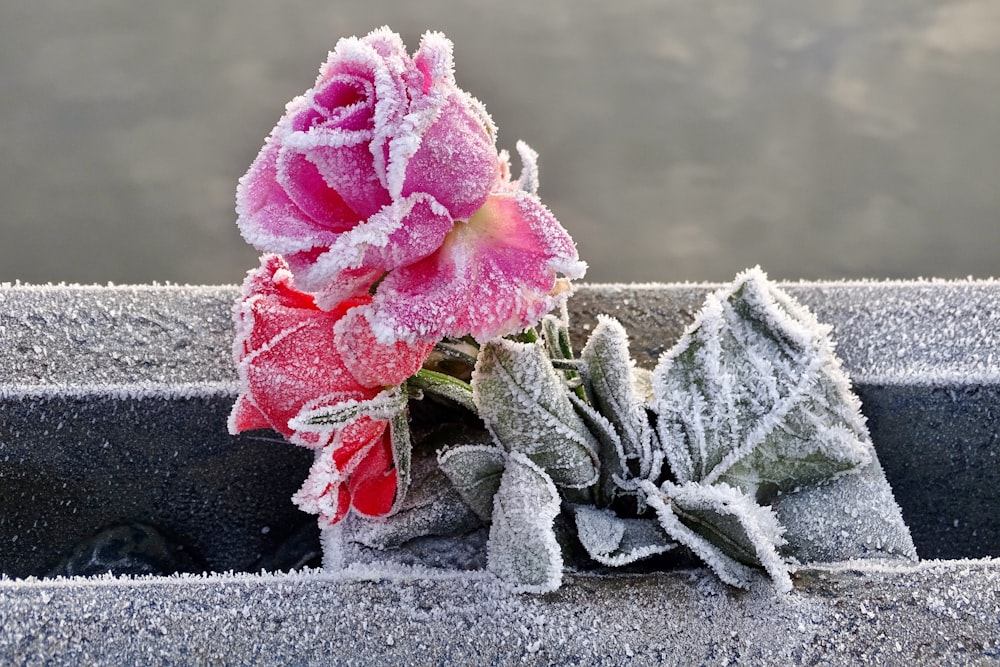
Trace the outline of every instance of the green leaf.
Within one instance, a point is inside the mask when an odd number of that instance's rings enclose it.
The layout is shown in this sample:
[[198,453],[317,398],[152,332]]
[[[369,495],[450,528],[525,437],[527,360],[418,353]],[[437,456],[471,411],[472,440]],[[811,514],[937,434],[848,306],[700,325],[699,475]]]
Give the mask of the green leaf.
[[412,389],[419,390],[445,399],[473,412],[477,412],[473,399],[472,387],[468,383],[449,375],[426,369],[421,369],[413,376],[407,380],[407,386]]
[[494,497],[499,487],[505,464],[506,456],[503,450],[495,446],[479,445],[463,445],[439,452],[438,457],[439,466],[467,505],[483,520],[489,521],[493,512]]
[[491,527],[487,549],[487,568],[515,592],[543,593],[556,590],[561,583],[563,560],[553,527],[554,520],[560,510],[560,497],[552,480],[545,471],[520,452],[510,452],[495,498]]
[[393,505],[392,512],[398,511],[405,501],[411,480],[412,449],[408,416],[405,410],[401,410],[390,417],[390,432],[394,463],[397,474],[397,490]]
[[753,578],[752,571],[745,566],[763,567],[780,592],[788,592],[792,587],[787,565],[778,553],[778,549],[784,542],[782,535],[783,530],[770,508],[760,506],[748,495],[726,484],[705,485],[694,482],[677,485],[666,483],[659,489],[647,482],[642,486],[647,492],[647,503],[656,511],[662,527],[670,537],[685,545],[715,571],[722,580],[737,587],[748,588]]
[[578,538],[591,557],[598,562],[611,567],[619,567],[658,554],[664,553],[677,547],[677,543],[671,540],[655,520],[622,518],[617,516],[614,511],[583,505],[573,507]]
[[560,487],[583,488],[594,484],[598,479],[597,450],[598,444],[571,405],[566,385],[552,366],[542,346],[535,343],[520,343],[498,338],[482,347],[472,380],[473,397],[480,416],[493,436],[508,452],[521,452],[543,469]]
[[650,424],[643,397],[638,393],[634,384],[634,363],[630,356],[628,337],[624,327],[615,319],[602,314],[580,355],[585,365],[585,376],[593,397],[595,408],[613,424],[621,440],[621,459],[626,468],[624,472],[629,477],[653,481],[660,476],[663,459]]
[[794,490],[863,467],[872,461],[872,449],[857,398],[851,393],[849,381],[834,354],[828,328],[820,325],[812,315],[770,282],[758,268],[742,273],[733,284],[709,296],[702,310],[674,348],[663,357],[652,374],[660,441],[677,481],[726,482],[752,494]]
[[371,399],[359,401],[355,400],[338,401],[335,405],[327,405],[313,409],[304,408],[288,425],[295,430],[317,431],[316,427],[341,428],[361,417],[367,417],[379,420],[387,420],[404,411],[407,403],[407,396],[401,388],[396,387],[381,392]]

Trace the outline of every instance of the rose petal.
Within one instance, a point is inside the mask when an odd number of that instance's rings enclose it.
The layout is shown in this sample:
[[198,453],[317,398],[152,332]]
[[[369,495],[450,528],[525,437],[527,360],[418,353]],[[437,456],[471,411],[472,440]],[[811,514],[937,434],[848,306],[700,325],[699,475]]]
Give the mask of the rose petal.
[[[248,171],[239,181],[236,198],[237,224],[244,239],[259,250],[267,252],[286,253],[307,250],[313,247],[327,245],[335,239],[335,232],[319,223],[294,203],[285,190],[278,182],[277,167],[280,145],[272,135]],[[334,200],[333,205],[336,210],[337,205]]]
[[370,309],[364,305],[350,310],[334,327],[334,343],[344,364],[360,384],[369,387],[383,387],[399,385],[418,371],[432,349],[435,343],[414,343],[398,342],[387,345],[379,343],[373,332],[367,316]]
[[404,197],[415,192],[423,192],[431,195],[449,211],[453,218],[466,220],[481,207],[500,178],[500,162],[492,137],[468,104],[463,95],[455,94],[449,100],[434,123],[422,134],[419,147],[407,162],[401,192]]
[[429,340],[470,335],[481,341],[522,330],[566,298],[568,286],[557,282],[557,273],[573,279],[581,277],[586,267],[578,258],[571,238],[535,196],[522,191],[495,193],[467,224],[458,224],[440,250],[424,260],[390,272],[379,285],[368,318],[380,342]]
[[453,221],[446,211],[427,194],[415,194],[405,199],[397,201],[385,207],[366,221],[339,236],[326,250],[288,255],[288,261],[300,286],[315,293],[320,307],[328,307],[354,294],[365,291],[388,270],[417,261],[438,249],[453,226]]
[[358,400],[370,398],[377,392],[361,386],[343,364],[332,343],[332,324],[324,318],[318,318],[295,325],[278,335],[265,346],[248,354],[239,362],[240,393],[268,419],[270,427],[289,438],[294,434],[287,422],[298,413],[302,406],[318,397],[336,393],[344,399],[352,398]]
[[392,508],[397,488],[397,473],[393,466],[392,448],[389,430],[386,428],[384,435],[355,469],[349,479],[348,484],[354,509],[360,514],[368,516],[383,516],[389,513]]

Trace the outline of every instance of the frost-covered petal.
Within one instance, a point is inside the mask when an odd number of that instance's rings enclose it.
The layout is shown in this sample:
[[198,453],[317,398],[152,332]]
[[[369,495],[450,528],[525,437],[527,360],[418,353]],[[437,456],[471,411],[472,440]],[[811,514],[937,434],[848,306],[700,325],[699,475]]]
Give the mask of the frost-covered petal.
[[453,222],[447,211],[428,195],[419,193],[387,205],[366,220],[340,235],[326,247],[289,257],[289,262],[299,285],[315,293],[321,306],[328,307],[355,293],[362,287],[364,291],[388,270],[416,262],[437,250],[453,227]]
[[407,343],[402,341],[386,345],[377,341],[368,319],[369,305],[350,309],[334,326],[334,343],[344,364],[359,383],[368,387],[380,387],[398,385],[417,372],[433,348],[433,343]]
[[441,111],[436,120],[421,136],[419,147],[407,162],[401,193],[404,197],[416,192],[428,193],[443,205],[455,219],[468,219],[481,207],[500,178],[499,158],[491,136],[478,117],[471,112],[464,95],[455,93]]
[[438,251],[421,261],[392,271],[379,286],[374,299],[372,324],[381,340],[432,340],[470,335],[481,341],[522,330],[538,321],[543,314],[556,307],[568,296],[569,284],[558,279],[559,274],[572,278],[582,277],[586,265],[579,260],[572,239],[536,197],[524,192],[506,192],[493,194],[468,223],[458,223]]
[[360,461],[351,474],[347,485],[350,490],[352,506],[361,514],[368,516],[384,516],[392,509],[397,489],[397,472],[393,465],[393,454],[389,429],[383,425],[383,433],[367,455]]
[[359,384],[343,363],[332,344],[332,325],[322,317],[312,321],[299,324],[283,332],[267,345],[246,356],[238,366],[241,394],[269,419],[270,427],[289,438],[293,432],[288,423],[304,405],[319,397],[336,393],[342,400],[371,398],[376,392]]
[[[236,198],[237,224],[244,239],[260,251],[282,253],[303,251],[330,243],[336,238],[336,231],[357,218],[335,191],[317,186],[310,207],[321,218],[317,220],[297,204],[278,180],[278,163],[281,147],[272,135],[245,175],[239,181]],[[304,189],[321,179],[315,169],[306,168],[299,174],[305,181]]]
[[[270,255],[261,258],[261,266],[248,274],[243,286],[244,296],[234,309],[236,332],[233,352],[240,384],[240,394],[229,420],[231,433],[268,426],[292,439],[295,430],[288,423],[304,406],[325,401],[360,400],[371,397],[378,391],[363,386],[346,367],[334,345],[334,326],[352,307],[368,303],[367,296],[341,303],[331,311],[319,311],[311,296],[295,289],[287,265],[280,256]],[[323,446],[319,439],[304,436],[306,446]]]

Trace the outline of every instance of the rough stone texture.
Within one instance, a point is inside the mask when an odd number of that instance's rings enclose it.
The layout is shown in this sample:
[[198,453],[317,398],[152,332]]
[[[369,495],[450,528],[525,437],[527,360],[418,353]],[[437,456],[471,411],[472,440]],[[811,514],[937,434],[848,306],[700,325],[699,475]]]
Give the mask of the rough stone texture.
[[1000,661],[1000,569],[995,561],[939,561],[901,569],[867,562],[800,571],[791,594],[777,594],[763,579],[747,593],[728,588],[704,570],[608,577],[571,576],[557,592],[540,596],[506,594],[487,575],[368,569],[345,574],[224,575],[126,580],[105,579],[14,582],[0,580],[0,655],[10,664],[232,664],[367,665],[371,664],[594,665],[647,664],[680,665],[768,664],[773,665],[987,665]]

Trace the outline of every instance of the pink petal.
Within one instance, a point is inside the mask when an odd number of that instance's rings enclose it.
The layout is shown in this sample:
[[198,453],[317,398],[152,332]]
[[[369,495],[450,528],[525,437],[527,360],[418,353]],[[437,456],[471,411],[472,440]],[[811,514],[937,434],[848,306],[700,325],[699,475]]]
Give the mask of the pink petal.
[[337,393],[343,399],[369,399],[377,392],[360,386],[343,364],[332,343],[333,327],[328,318],[317,318],[298,324],[276,336],[265,346],[247,355],[239,362],[240,393],[267,418],[270,427],[289,438],[294,434],[287,422],[298,413],[303,405],[321,396]]
[[566,298],[568,285],[557,281],[557,273],[572,278],[582,277],[586,265],[579,261],[573,241],[552,215],[534,195],[521,191],[495,193],[467,224],[458,224],[439,251],[422,261],[390,272],[378,287],[368,319],[379,341],[416,340],[431,341],[471,334],[480,341],[519,331],[531,325]]
[[327,248],[289,255],[287,259],[298,284],[316,294],[317,302],[325,308],[338,303],[351,295],[365,292],[388,270],[420,260],[438,249],[453,226],[453,221],[446,211],[427,194],[415,194],[407,198],[394,202],[349,231],[342,234]]
[[453,218],[466,220],[480,208],[500,178],[500,163],[493,139],[479,117],[466,102],[465,96],[456,92],[452,95],[435,122],[421,135],[419,147],[406,164],[405,177],[401,192],[404,197],[415,192],[429,193],[448,210]]
[[435,343],[415,343],[397,342],[386,346],[377,341],[367,317],[369,310],[365,305],[350,310],[334,327],[334,343],[345,365],[359,383],[367,387],[385,387],[399,385],[418,371]]
[[[244,239],[259,250],[267,252],[282,253],[294,252],[328,244],[336,237],[333,231],[310,216],[292,201],[285,189],[278,183],[277,166],[280,147],[272,135],[248,171],[239,181],[236,198],[237,224]],[[331,220],[342,209],[340,203],[331,197]]]

